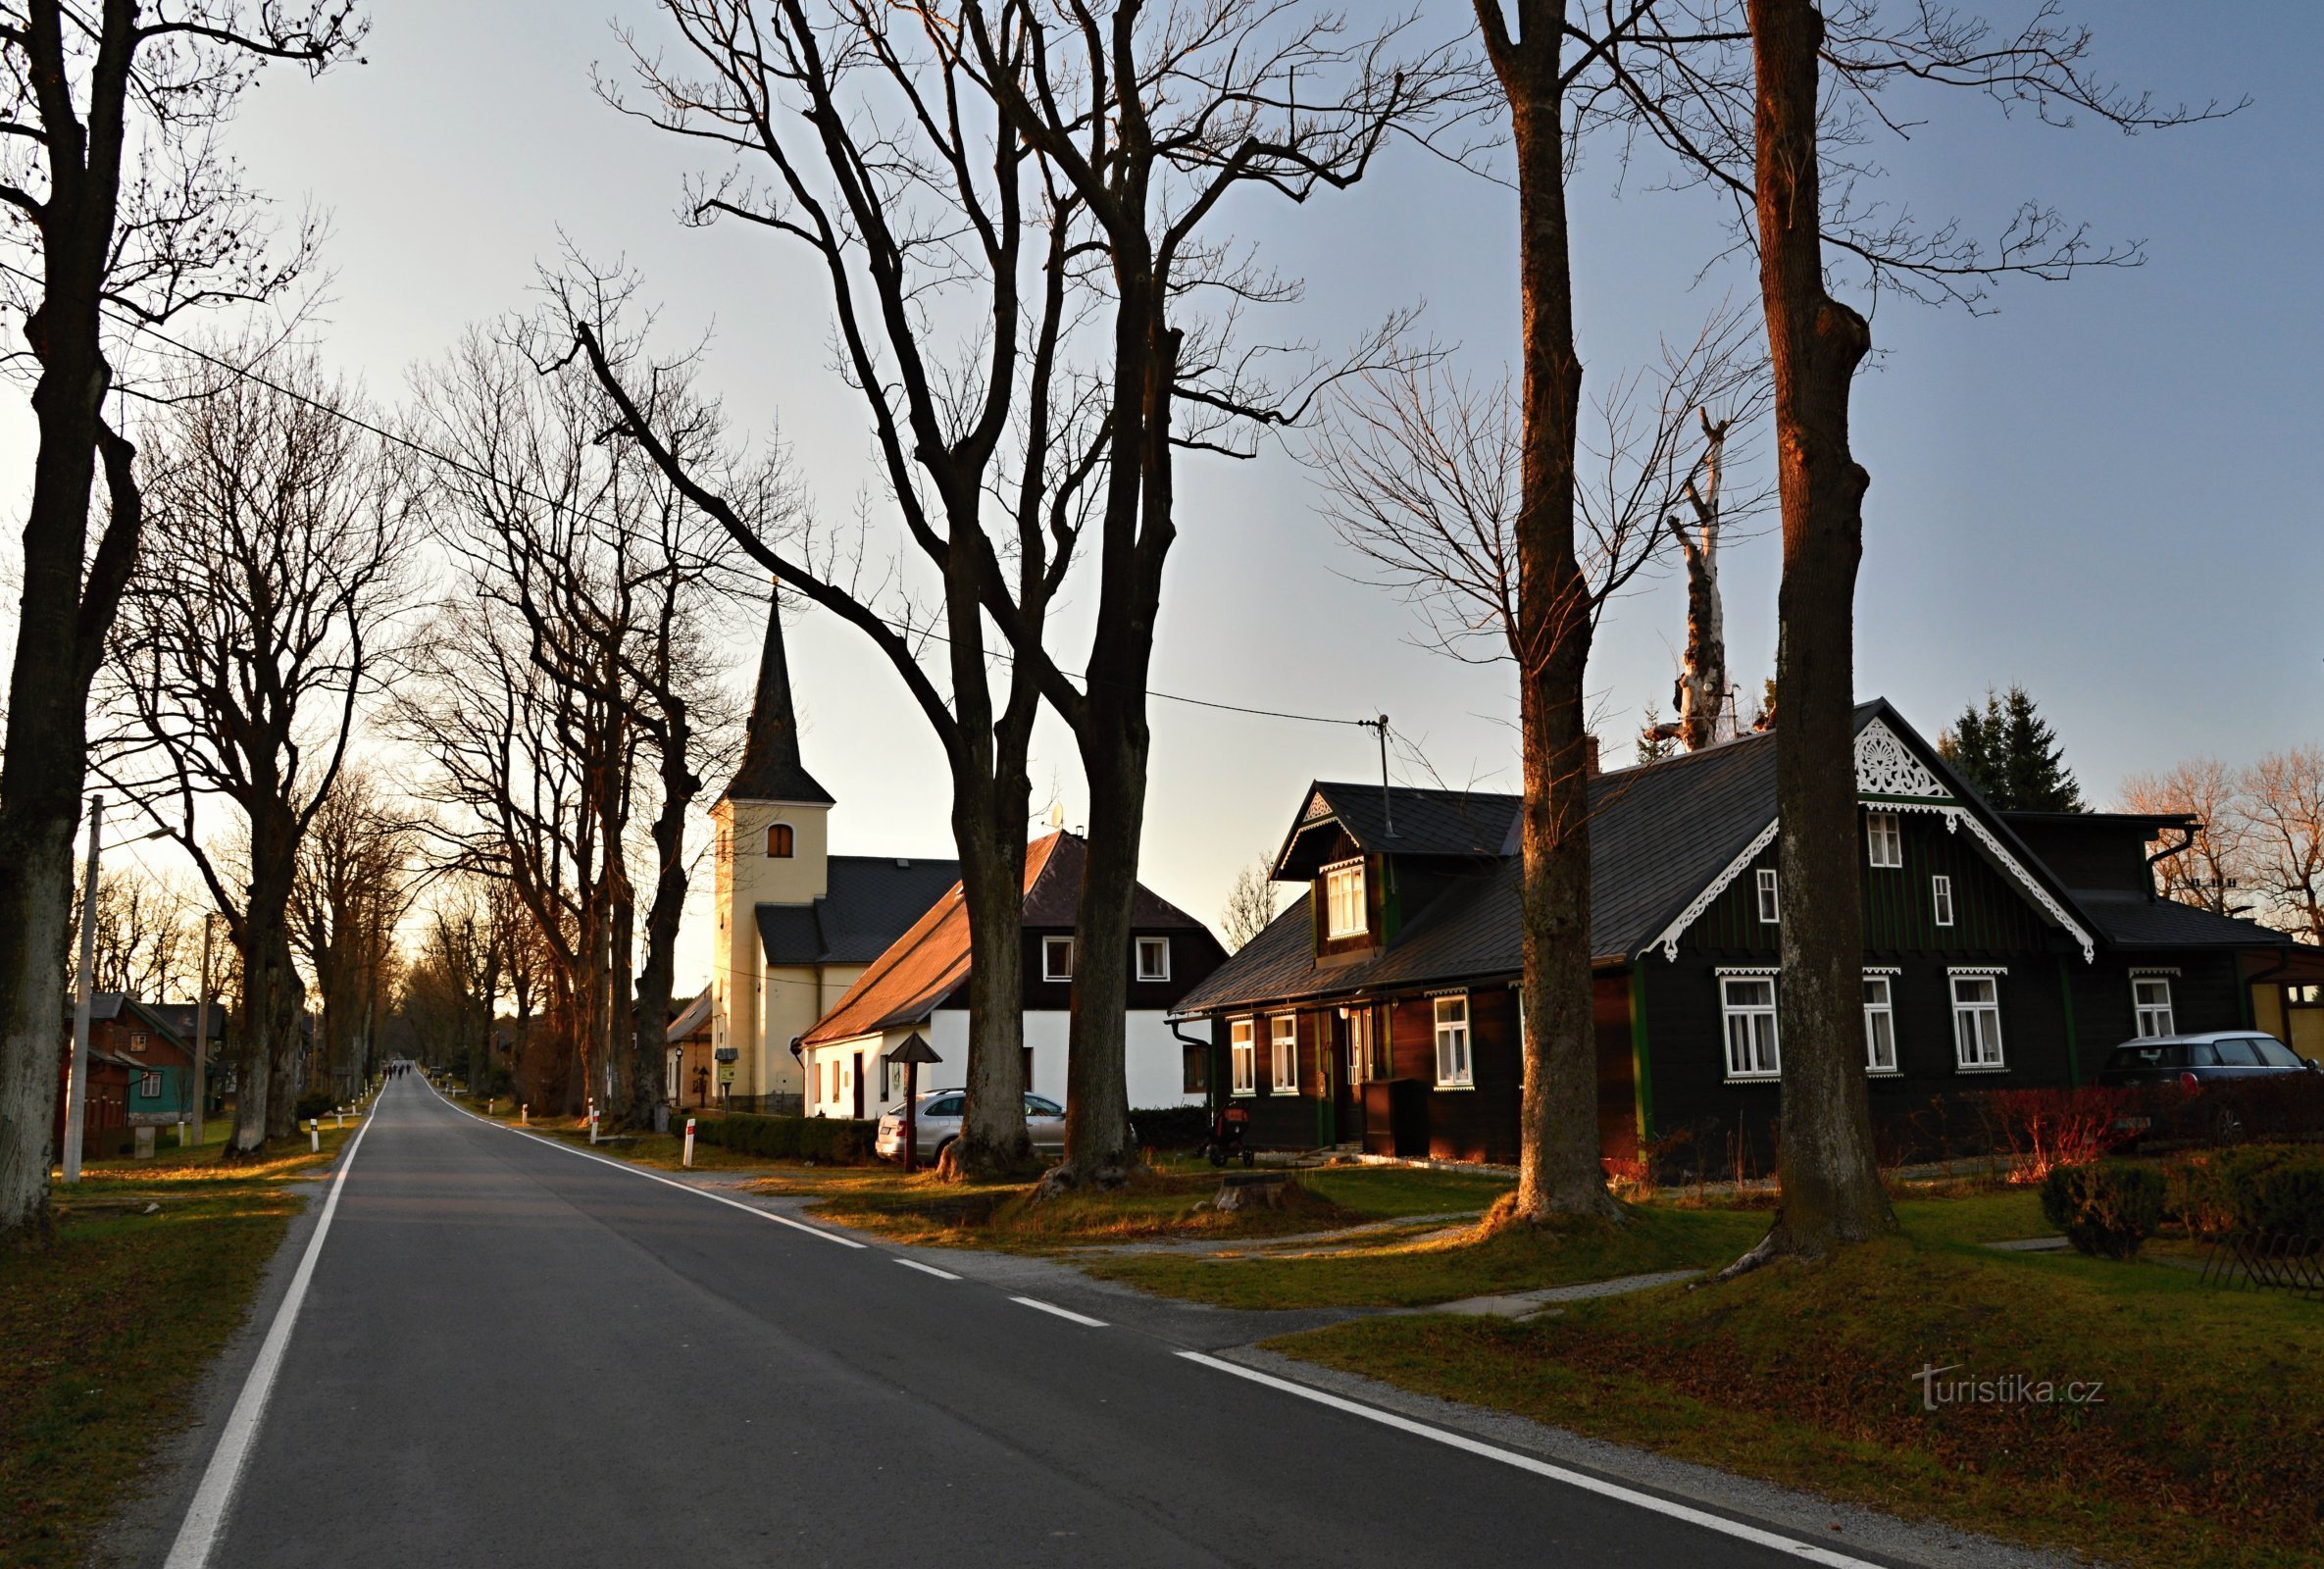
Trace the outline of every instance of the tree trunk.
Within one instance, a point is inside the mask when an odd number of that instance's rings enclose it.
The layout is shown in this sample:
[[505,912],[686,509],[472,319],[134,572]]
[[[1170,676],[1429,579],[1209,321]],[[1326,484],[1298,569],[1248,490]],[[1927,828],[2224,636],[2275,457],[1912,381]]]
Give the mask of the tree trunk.
[[662,742],[662,804],[651,831],[656,856],[656,883],[647,915],[645,953],[637,984],[631,1096],[624,1109],[624,1122],[650,1127],[655,1107],[663,1098],[676,948],[687,886],[683,833],[686,813],[700,786],[686,767],[687,733],[681,724]]
[[945,1151],[939,1167],[948,1180],[1019,1170],[1033,1158],[1024,1114],[1023,1020],[1024,987],[1023,888],[1025,857],[1022,805],[1030,803],[1030,789],[1025,790],[1018,815],[1006,818],[991,808],[989,785],[956,778],[953,825],[970,934],[969,1006],[970,1030],[966,1075],[967,1103],[960,1135]]
[[1563,6],[1527,9],[1524,37],[1495,53],[1495,65],[1510,104],[1519,178],[1523,383],[1523,445],[1517,537],[1519,600],[1516,635],[1523,754],[1523,1010],[1525,1029],[1519,1185],[1511,1218],[1538,1224],[1557,1213],[1619,1217],[1605,1185],[1598,1141],[1595,1035],[1590,964],[1591,864],[1585,679],[1591,636],[1591,606],[1575,540],[1575,463],[1582,373],[1575,336],[1566,201],[1559,47]]
[[1733,726],[1728,721],[1729,685],[1718,564],[1723,448],[1726,424],[1714,426],[1703,416],[1707,449],[1703,485],[1689,490],[1697,525],[1692,535],[1674,520],[1672,526],[1682,549],[1687,577],[1688,608],[1687,641],[1677,702],[1682,742],[1689,751],[1698,751],[1734,735]]
[[1135,681],[1106,683],[1123,698],[1089,705],[1080,747],[1090,793],[1088,835],[1078,907],[1070,1020],[1066,1140],[1063,1162],[1043,1180],[1050,1192],[1086,1185],[1117,1187],[1140,1161],[1131,1134],[1126,1066],[1128,993],[1132,960],[1132,921],[1145,799],[1148,735],[1141,699],[1143,676]]
[[[72,848],[85,777],[86,702],[89,684],[119,598],[119,582],[82,582],[102,403],[111,376],[99,350],[97,279],[102,277],[111,224],[109,202],[101,230],[83,241],[75,235],[67,213],[47,240],[45,299],[25,329],[42,365],[31,399],[39,440],[29,508],[23,533],[22,587],[0,773],[0,1238],[46,1235],[51,1125],[65,1015],[64,965],[72,908]],[[130,513],[122,549],[134,554],[136,517]],[[62,187],[51,199],[52,210],[68,200]]]
[[1853,755],[1852,605],[1868,476],[1849,454],[1847,417],[1852,376],[1871,343],[1864,319],[1827,294],[1821,261],[1816,117],[1822,20],[1811,0],[1749,0],[1757,80],[1756,177],[1762,287],[1772,359],[1784,549],[1777,681],[1783,703],[1778,737],[1779,880],[1781,914],[1779,1208],[1770,1234],[1737,1268],[1784,1253],[1820,1256],[1834,1245],[1883,1235],[1895,1226],[1877,1170],[1867,1098],[1862,1038],[1862,942]]

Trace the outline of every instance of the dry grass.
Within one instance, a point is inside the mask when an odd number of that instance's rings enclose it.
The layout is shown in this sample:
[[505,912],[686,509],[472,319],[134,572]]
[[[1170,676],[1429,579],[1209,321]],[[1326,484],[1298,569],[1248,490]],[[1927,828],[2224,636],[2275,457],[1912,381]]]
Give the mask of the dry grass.
[[215,1144],[149,1162],[112,1161],[90,1165],[76,1189],[57,1189],[55,1241],[48,1248],[0,1258],[0,1563],[50,1569],[76,1564],[119,1493],[139,1475],[160,1440],[185,1419],[192,1386],[240,1321],[302,1197],[289,1185],[320,1174],[354,1131],[324,1129],[322,1156],[298,1149],[256,1164],[221,1165]]
[[[2213,1291],[2183,1268],[1996,1252],[1970,1239],[2012,1226],[2007,1204],[1970,1201],[1903,1205],[1904,1235],[1816,1266],[1775,1266],[1729,1284],[1575,1304],[1557,1316],[1524,1324],[1431,1317],[1367,1320],[1275,1342],[1291,1355],[1897,1513],[2135,1564],[2308,1565],[2324,1559],[2324,1318],[2313,1304],[2265,1293]],[[2022,1377],[2052,1398],[1951,1403],[1924,1410],[1916,1371],[1951,1367],[1950,1379]],[[2102,1401],[2065,1399],[2068,1383],[2102,1385]]]

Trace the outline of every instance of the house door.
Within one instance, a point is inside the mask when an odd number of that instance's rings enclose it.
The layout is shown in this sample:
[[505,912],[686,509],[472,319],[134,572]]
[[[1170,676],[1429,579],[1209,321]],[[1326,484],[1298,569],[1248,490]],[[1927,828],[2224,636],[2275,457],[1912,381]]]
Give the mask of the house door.
[[859,1051],[854,1054],[853,1067],[853,1117],[858,1121],[866,1118],[866,1082],[867,1078],[866,1053]]
[[1367,1005],[1356,1005],[1339,1022],[1339,1081],[1336,1097],[1338,1138],[1339,1141],[1360,1141],[1365,1136],[1364,1084],[1372,1075],[1372,1054],[1373,1010]]

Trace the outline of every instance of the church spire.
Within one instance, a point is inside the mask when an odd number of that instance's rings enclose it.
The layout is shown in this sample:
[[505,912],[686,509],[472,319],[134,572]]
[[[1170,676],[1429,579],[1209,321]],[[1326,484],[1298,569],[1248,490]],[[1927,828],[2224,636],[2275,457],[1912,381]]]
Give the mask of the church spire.
[[757,686],[747,730],[742,760],[723,795],[728,798],[832,804],[834,800],[803,768],[782,622],[780,591],[771,594]]

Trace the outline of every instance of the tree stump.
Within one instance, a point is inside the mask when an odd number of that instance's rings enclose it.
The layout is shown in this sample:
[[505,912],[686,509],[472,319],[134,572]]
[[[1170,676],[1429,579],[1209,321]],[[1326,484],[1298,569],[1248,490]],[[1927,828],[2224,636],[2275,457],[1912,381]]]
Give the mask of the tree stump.
[[1222,1187],[1211,1204],[1217,1211],[1228,1212],[1258,1209],[1279,1209],[1285,1206],[1296,1187],[1294,1180],[1288,1174],[1277,1173],[1229,1175],[1223,1179]]

